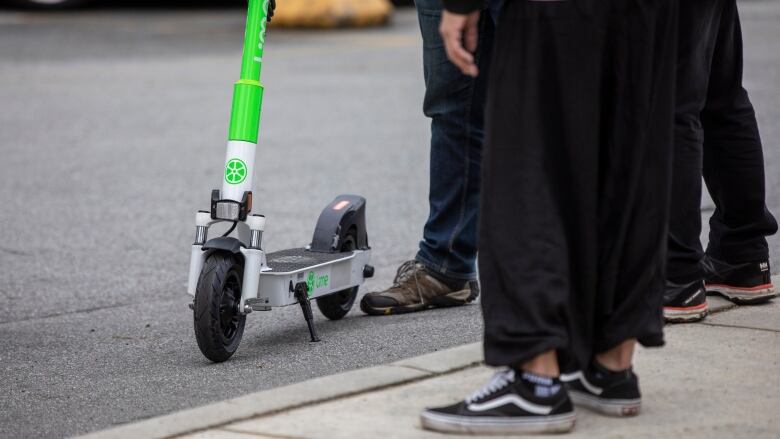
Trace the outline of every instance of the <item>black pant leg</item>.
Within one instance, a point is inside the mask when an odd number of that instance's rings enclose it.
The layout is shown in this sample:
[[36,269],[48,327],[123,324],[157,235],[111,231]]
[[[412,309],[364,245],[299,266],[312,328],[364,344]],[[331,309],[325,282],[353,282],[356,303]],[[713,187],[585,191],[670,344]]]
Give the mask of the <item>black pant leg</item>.
[[480,225],[480,275],[482,281],[486,363],[493,365],[517,365],[550,348],[572,354],[579,364],[588,362],[595,350],[633,337],[648,345],[662,344],[661,302],[668,203],[674,79],[673,73],[676,15],[675,0],[575,0],[564,2],[507,2],[499,23],[489,92]]
[[702,122],[704,129],[704,165],[703,174],[716,208],[710,220],[710,238],[707,252],[714,257],[732,263],[755,261],[768,259],[768,245],[765,237],[777,232],[777,222],[767,209],[765,202],[765,184],[763,152],[754,110],[747,93],[742,84],[743,63],[742,38],[736,0],[723,0],[723,11],[712,62],[707,103],[702,112]]
[[599,230],[599,274],[596,305],[593,316],[594,336],[591,352],[596,353],[608,350],[628,339],[634,338],[647,347],[663,345],[663,327],[662,306],[667,252],[668,218],[672,165],[678,13],[677,1],[651,0],[615,0],[612,22],[607,31],[609,38],[608,54],[611,58],[604,95],[611,95],[610,104],[604,106],[603,142],[600,161]]
[[680,3],[679,22],[676,106],[675,115],[673,173],[669,231],[667,278],[680,283],[693,281],[702,277],[700,263],[703,253],[700,237],[701,231],[701,217],[700,208],[702,192],[702,177],[704,132],[701,121],[701,114],[706,104],[712,58],[720,25],[723,0],[685,0]]
[[[591,313],[596,292],[597,252],[596,239],[601,79],[604,42],[603,24],[581,14],[577,1],[561,2],[507,1],[499,19],[488,95],[479,234],[479,266],[485,327],[485,360],[490,366],[518,365],[538,354],[551,349],[568,351],[570,347],[587,345],[591,339]],[[571,331],[574,321],[578,330]]]

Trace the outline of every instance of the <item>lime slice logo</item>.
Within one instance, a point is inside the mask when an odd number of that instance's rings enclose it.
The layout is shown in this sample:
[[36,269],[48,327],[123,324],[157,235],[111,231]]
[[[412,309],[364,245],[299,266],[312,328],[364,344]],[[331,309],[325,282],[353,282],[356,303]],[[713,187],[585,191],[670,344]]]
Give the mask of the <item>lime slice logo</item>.
[[308,274],[306,284],[307,282],[307,293],[310,298],[312,294],[314,289],[315,279],[315,273],[311,270]]
[[240,184],[246,179],[247,175],[247,168],[245,163],[239,159],[235,158],[228,161],[226,165],[225,172],[225,179],[227,183],[232,184]]

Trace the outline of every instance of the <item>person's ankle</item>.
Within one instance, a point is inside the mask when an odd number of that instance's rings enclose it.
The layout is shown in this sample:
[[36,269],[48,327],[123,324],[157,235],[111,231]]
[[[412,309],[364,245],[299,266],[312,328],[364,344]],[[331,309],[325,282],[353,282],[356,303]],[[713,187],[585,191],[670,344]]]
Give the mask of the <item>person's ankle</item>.
[[636,339],[628,339],[615,346],[607,351],[595,355],[594,362],[601,366],[605,369],[612,372],[621,372],[630,369],[632,364],[634,350],[636,343]]
[[514,372],[517,377],[520,377],[524,374],[545,378],[556,379],[554,378],[559,378],[560,374],[545,369],[535,368],[527,368],[522,366],[520,367],[510,367]]
[[520,368],[513,368],[518,372],[529,372],[529,373],[545,377],[556,378],[560,375],[560,371],[555,351],[551,350],[538,355],[520,365]]
[[632,365],[625,366],[625,364],[620,364],[617,362],[611,362],[610,364],[606,364],[602,363],[599,359],[594,357],[591,363],[591,367],[592,367],[598,372],[608,375],[612,375],[624,373],[632,369]]
[[630,369],[632,366],[630,362],[628,363],[619,359],[609,357],[597,356],[593,360],[594,365],[609,372],[621,372]]

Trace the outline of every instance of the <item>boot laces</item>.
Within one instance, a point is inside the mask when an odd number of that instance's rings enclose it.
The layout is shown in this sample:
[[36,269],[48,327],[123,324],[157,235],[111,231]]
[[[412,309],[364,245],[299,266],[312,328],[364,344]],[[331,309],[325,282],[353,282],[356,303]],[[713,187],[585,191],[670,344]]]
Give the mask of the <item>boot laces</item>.
[[[422,304],[425,302],[421,292],[417,274],[424,269],[420,263],[413,259],[405,262],[398,268],[394,281],[393,288],[403,289],[417,294]],[[412,278],[414,279],[414,289],[410,288],[407,281]]]
[[398,286],[414,275],[415,275],[418,270],[418,265],[419,263],[415,260],[410,260],[403,263],[398,269],[396,275],[394,279],[394,286]]

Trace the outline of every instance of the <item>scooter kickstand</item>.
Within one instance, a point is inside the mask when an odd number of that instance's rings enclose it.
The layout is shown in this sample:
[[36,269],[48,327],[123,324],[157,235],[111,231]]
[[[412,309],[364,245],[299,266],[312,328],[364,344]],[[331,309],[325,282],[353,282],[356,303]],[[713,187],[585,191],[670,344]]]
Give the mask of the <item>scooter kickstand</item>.
[[304,282],[300,282],[295,285],[294,294],[300,305],[310,333],[311,338],[310,342],[319,342],[320,338],[317,336],[313,321],[313,315],[311,306],[307,294],[307,284]]

